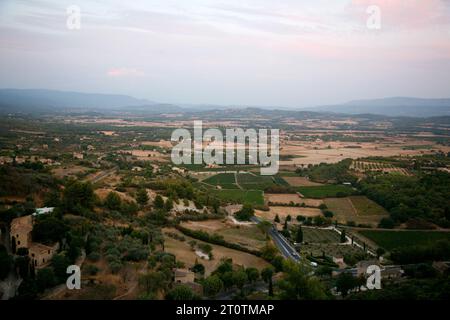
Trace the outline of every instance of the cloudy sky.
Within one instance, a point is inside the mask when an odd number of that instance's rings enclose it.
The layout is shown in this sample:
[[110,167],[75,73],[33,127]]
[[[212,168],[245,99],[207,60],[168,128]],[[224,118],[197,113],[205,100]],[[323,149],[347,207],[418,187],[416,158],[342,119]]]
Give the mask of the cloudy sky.
[[[45,1],[0,0],[0,88],[40,88],[91,92],[127,94],[160,102],[288,106],[294,107],[343,102],[354,99],[395,96],[450,97],[450,0],[442,0],[188,0],[118,0],[102,1],[63,0]],[[81,9],[81,29],[70,30],[67,26],[67,9],[72,4]],[[372,5],[378,6],[381,14],[380,29],[369,29],[366,22],[372,15],[366,11]]]

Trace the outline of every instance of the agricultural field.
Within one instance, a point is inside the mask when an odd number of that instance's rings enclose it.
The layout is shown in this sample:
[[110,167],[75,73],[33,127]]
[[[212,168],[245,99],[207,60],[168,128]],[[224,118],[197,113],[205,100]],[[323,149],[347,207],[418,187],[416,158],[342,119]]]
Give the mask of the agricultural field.
[[387,250],[391,250],[396,248],[403,247],[428,244],[439,240],[444,239],[450,240],[450,232],[436,231],[408,231],[404,230],[400,231],[376,230],[360,230],[358,233],[374,242],[381,247]]
[[354,189],[349,186],[341,185],[324,185],[320,186],[299,187],[298,190],[304,197],[309,198],[317,198],[319,199],[339,196],[339,194],[351,195],[355,192]]
[[165,251],[174,254],[177,258],[177,260],[185,263],[186,267],[188,268],[192,267],[195,263],[197,261],[201,262],[205,267],[205,276],[209,276],[217,267],[223,258],[232,258],[234,264],[241,265],[247,267],[254,267],[260,270],[270,265],[264,260],[254,255],[212,244],[210,244],[212,248],[213,260],[208,260],[202,259],[193,251],[188,243],[189,241],[194,240],[199,244],[206,243],[184,235],[174,228],[165,228],[163,232],[169,232],[177,234],[184,237],[185,241],[181,241],[165,235]]
[[339,243],[340,241],[340,236],[336,231],[332,230],[323,229],[306,227],[302,227],[304,242],[313,243]]
[[297,194],[271,194],[265,193],[264,198],[265,196],[265,200],[268,204],[270,202],[274,204],[280,204],[289,205],[292,203],[295,205],[300,205],[305,204],[305,206],[312,207],[316,207],[320,206],[323,202],[323,200],[319,199],[314,199],[302,198]]
[[223,189],[239,189],[235,182],[235,174],[233,173],[220,173],[203,180],[204,184],[205,183],[216,186],[220,186]]
[[254,205],[264,205],[264,199],[263,192],[259,190],[242,190],[238,189],[222,190],[212,189],[208,191],[220,200],[227,201],[233,203],[248,203]]
[[305,177],[293,176],[283,176],[283,178],[290,186],[297,187],[303,187],[316,186],[320,186],[324,184],[314,182]]
[[275,184],[275,182],[272,176],[262,176],[251,173],[239,173],[237,176],[237,181],[238,185],[244,189],[249,190],[263,190]]
[[253,250],[259,250],[265,245],[266,241],[265,235],[261,231],[256,225],[236,225],[228,220],[209,220],[205,221],[191,221],[182,223],[181,226],[193,230],[199,230],[204,231],[210,234],[220,234],[228,242],[235,243]]
[[297,223],[296,217],[300,215],[306,217],[313,217],[323,215],[320,209],[313,208],[291,207],[275,206],[271,206],[268,211],[258,210],[255,211],[255,215],[259,217],[272,222],[275,218],[277,214],[278,215],[282,223],[289,214],[292,218],[292,223]]
[[398,167],[392,164],[384,162],[362,161],[353,161],[351,165],[350,164],[350,169],[359,172],[374,172],[376,171],[386,173],[394,173],[406,175],[410,175],[409,171],[407,169]]
[[301,247],[301,253],[306,255],[321,256],[324,252],[327,256],[340,257],[349,254],[361,253],[363,251],[359,248],[351,245],[344,245],[340,244],[340,235],[336,231],[332,230],[323,229],[303,226],[302,229],[304,237],[304,243]]
[[370,216],[375,215],[375,216],[379,215],[384,216],[388,216],[389,214],[385,209],[373,201],[369,199],[365,196],[353,196],[349,197],[351,202],[355,208],[356,210],[357,215],[362,216]]
[[340,223],[345,224],[352,221],[358,224],[370,225],[376,227],[381,219],[388,216],[388,213],[380,206],[364,196],[351,196],[353,197],[337,198],[327,198],[323,200],[328,209],[334,213],[334,218]]

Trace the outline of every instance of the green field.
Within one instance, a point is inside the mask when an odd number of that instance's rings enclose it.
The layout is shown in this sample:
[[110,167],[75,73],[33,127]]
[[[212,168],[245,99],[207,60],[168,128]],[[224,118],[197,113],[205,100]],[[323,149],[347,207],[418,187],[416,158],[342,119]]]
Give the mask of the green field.
[[213,194],[213,195],[222,200],[231,202],[236,203],[249,203],[253,205],[264,205],[264,199],[263,192],[259,190],[241,190],[237,189],[231,190],[221,190],[213,189],[209,191]]
[[438,240],[445,239],[450,240],[450,232],[426,231],[401,231],[369,230],[363,230],[358,232],[364,236],[373,241],[378,245],[382,247],[387,250],[391,250],[396,248],[403,247],[418,245],[422,245],[434,242]]
[[281,186],[287,186],[288,188],[289,184],[281,177],[283,176],[277,175],[276,175],[272,178],[274,178],[275,183]]
[[257,175],[250,173],[239,173],[237,177],[238,183],[241,187],[247,190],[263,190],[275,184],[274,180],[273,180],[272,176],[263,176]]
[[221,188],[225,189],[238,189],[238,187],[235,183],[235,177],[234,173],[220,173],[218,174],[210,177],[204,180],[203,181],[203,182],[211,185],[223,187]]
[[312,186],[298,187],[298,191],[306,197],[309,198],[323,198],[340,196],[340,194],[352,195],[355,191],[351,187],[343,185],[324,185],[322,186]]
[[356,210],[358,215],[376,215],[387,216],[388,212],[382,207],[373,201],[364,196],[351,196],[350,199]]

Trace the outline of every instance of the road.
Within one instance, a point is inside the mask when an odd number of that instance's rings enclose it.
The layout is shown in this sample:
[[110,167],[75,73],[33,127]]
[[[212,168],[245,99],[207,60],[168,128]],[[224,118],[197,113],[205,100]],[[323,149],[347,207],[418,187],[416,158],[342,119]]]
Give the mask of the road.
[[[274,226],[272,226],[269,231],[269,234],[277,247],[281,253],[285,258],[290,259],[296,262],[300,262],[300,257],[293,245],[283,236],[282,236]],[[260,218],[254,216],[253,218],[252,216],[252,221],[258,223],[262,221]]]
[[101,180],[114,173],[118,170],[118,167],[113,167],[115,168],[110,169],[99,174],[95,176],[86,179],[89,181],[94,184],[95,183],[100,181]]

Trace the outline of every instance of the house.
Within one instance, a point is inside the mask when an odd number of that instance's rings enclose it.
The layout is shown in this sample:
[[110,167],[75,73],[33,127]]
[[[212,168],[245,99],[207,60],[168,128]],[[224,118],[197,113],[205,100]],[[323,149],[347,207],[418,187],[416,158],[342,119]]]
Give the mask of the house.
[[49,207],[35,209],[37,211],[31,215],[23,216],[12,220],[10,230],[11,242],[16,249],[23,248],[28,249],[28,253],[30,260],[36,268],[44,267],[48,264],[53,256],[59,248],[59,244],[58,243],[51,245],[46,245],[32,241],[32,233],[34,221],[36,216],[52,212],[55,208]]
[[32,243],[29,249],[29,256],[34,266],[34,267],[38,268],[43,267],[50,263],[51,260],[54,254],[56,253],[59,248],[59,244],[57,243],[51,246],[43,245],[45,244],[36,243]]
[[201,296],[203,295],[203,286],[195,281],[195,273],[187,269],[174,269],[174,286],[184,285],[192,289],[193,292],[198,295]]
[[73,157],[74,159],[83,160],[84,156],[82,153],[77,152],[73,152]]
[[30,215],[25,216],[13,219],[10,227],[11,243],[15,243],[16,249],[21,248],[29,248],[31,245],[31,232],[33,228],[33,217]]
[[181,283],[186,284],[184,283],[194,282],[195,278],[195,273],[187,269],[175,269],[174,272],[174,282],[177,283]]

